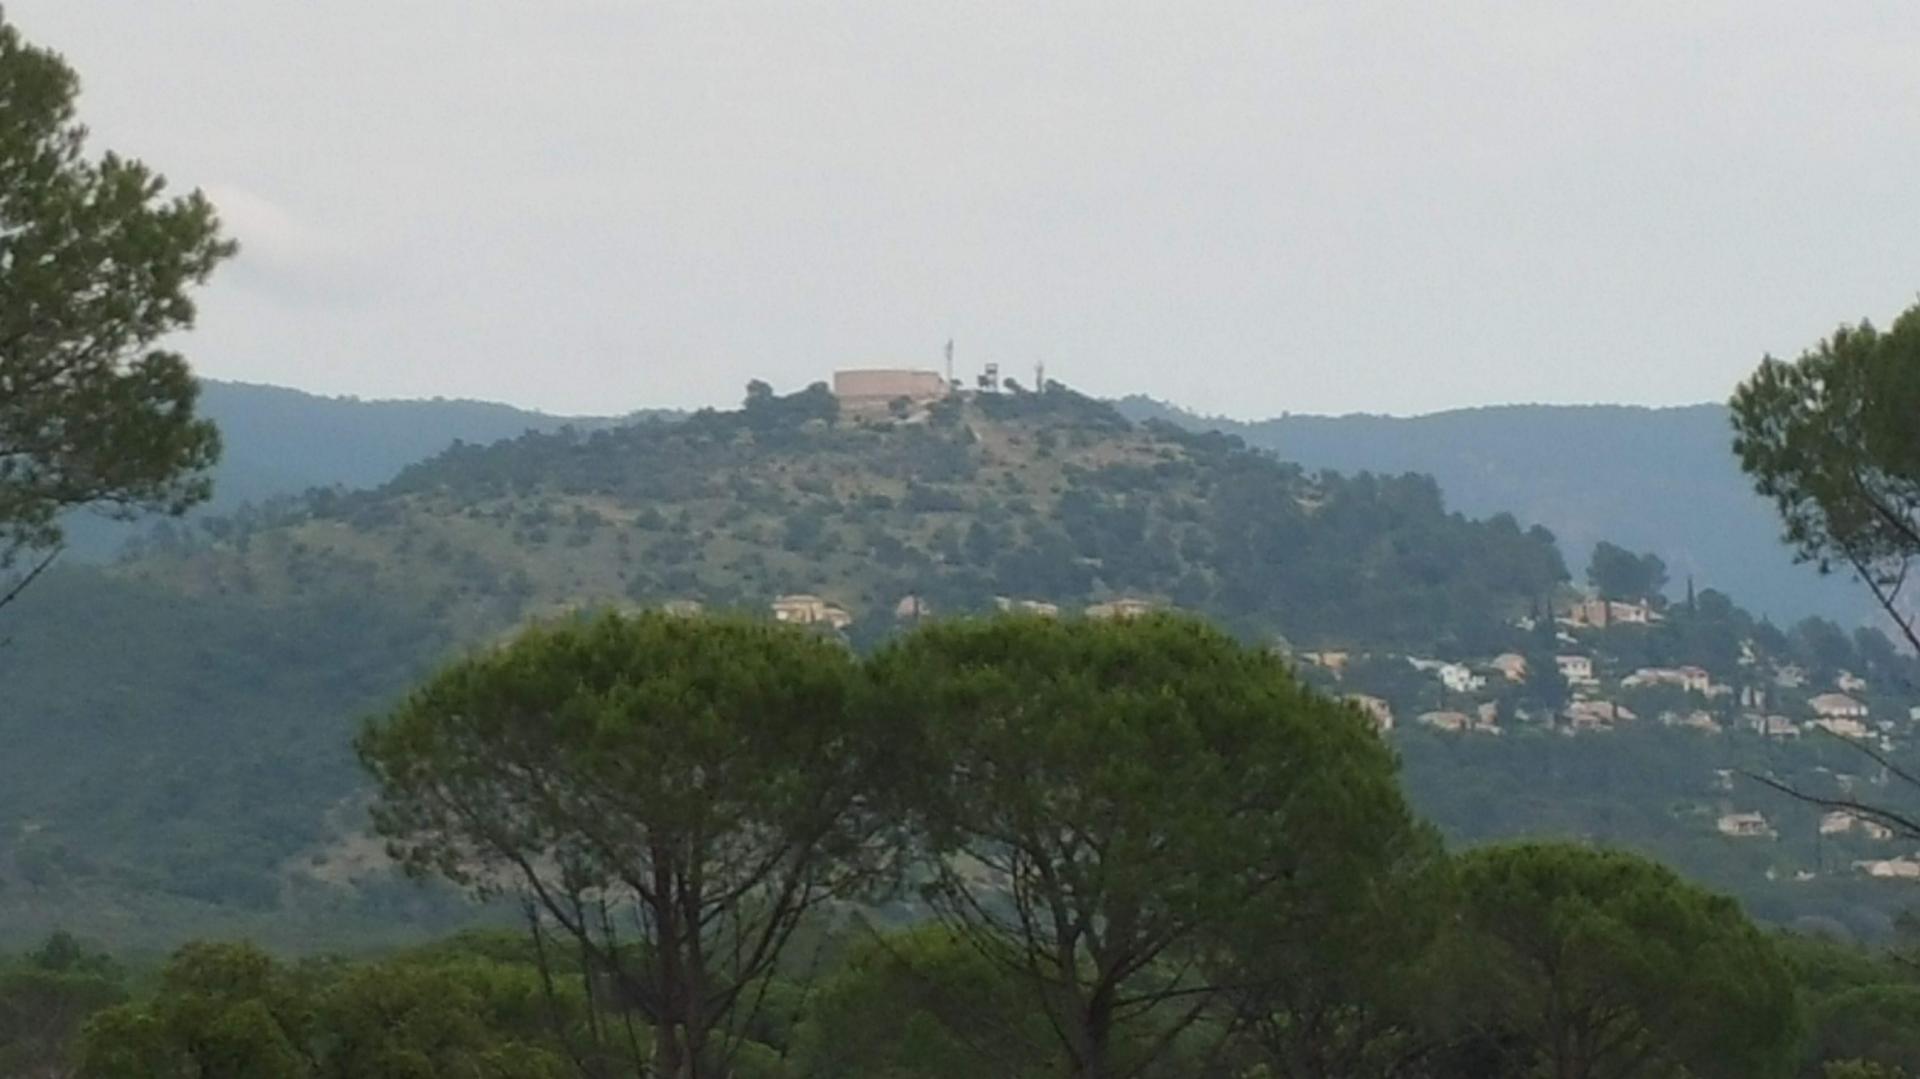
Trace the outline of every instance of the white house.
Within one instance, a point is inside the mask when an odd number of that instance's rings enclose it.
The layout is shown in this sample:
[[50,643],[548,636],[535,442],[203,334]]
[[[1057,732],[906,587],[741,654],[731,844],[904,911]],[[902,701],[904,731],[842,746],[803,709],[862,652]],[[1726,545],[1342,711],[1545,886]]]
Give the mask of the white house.
[[1591,657],[1577,654],[1562,654],[1555,657],[1556,666],[1564,680],[1573,685],[1592,685],[1597,684]]
[[1458,663],[1444,663],[1436,671],[1439,679],[1448,690],[1457,694],[1465,694],[1483,689],[1486,684],[1486,677],[1473,672],[1468,666]]
[[1825,693],[1811,698],[1807,703],[1816,716],[1828,718],[1865,719],[1868,715],[1868,707],[1856,699],[1841,693]]

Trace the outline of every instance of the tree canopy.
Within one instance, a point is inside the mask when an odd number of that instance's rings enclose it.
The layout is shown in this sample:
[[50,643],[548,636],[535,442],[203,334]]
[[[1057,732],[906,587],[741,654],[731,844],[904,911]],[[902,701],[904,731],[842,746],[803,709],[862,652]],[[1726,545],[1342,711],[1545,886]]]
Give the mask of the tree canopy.
[[1610,542],[1600,541],[1595,547],[1587,571],[1587,581],[1603,598],[1619,600],[1645,600],[1658,598],[1668,581],[1668,572],[1664,561],[1652,553],[1638,555]]
[[1459,858],[1464,948],[1485,965],[1471,977],[1473,998],[1467,1009],[1486,1027],[1512,1036],[1520,1075],[1535,1067],[1565,1079],[1619,1079],[1680,1075],[1742,1079],[1791,1074],[1800,1026],[1791,976],[1783,958],[1732,901],[1694,888],[1663,867],[1630,854],[1565,845],[1531,843],[1478,849]]
[[1033,983],[1075,1075],[1097,1079],[1138,1074],[1167,1051],[1216,995],[1211,972],[1195,960],[1253,911],[1270,932],[1305,936],[1322,930],[1332,904],[1355,901],[1418,837],[1395,784],[1393,757],[1357,712],[1295,683],[1282,662],[1189,618],[1158,616],[1106,622],[1016,618],[934,624],[882,649],[869,663],[875,705],[896,718],[914,717],[923,761],[902,798],[924,849],[935,908],[997,963]]
[[[844,648],[796,629],[741,619],[679,618],[656,613],[534,626],[504,646],[454,664],[421,687],[390,715],[367,724],[358,747],[379,788],[375,824],[408,868],[453,880],[483,895],[517,895],[539,938],[552,933],[579,953],[584,969],[606,971],[614,1000],[638,1013],[652,1029],[652,1068],[675,1079],[725,1074],[766,977],[803,914],[862,882],[880,848],[868,841],[876,825],[860,804],[875,754],[845,705],[855,666]],[[596,1044],[623,1044],[618,1029],[595,1033]]]
[[1920,652],[1920,627],[1905,591],[1911,566],[1920,555],[1920,392],[1920,304],[1904,312],[1885,333],[1866,323],[1840,329],[1791,363],[1767,357],[1733,395],[1734,449],[1757,490],[1774,500],[1785,527],[1785,539],[1823,571],[1846,568],[1862,580],[1916,650]]
[[145,508],[177,512],[207,497],[210,487],[202,473],[218,456],[217,432],[193,413],[198,389],[181,355],[156,346],[163,337],[192,326],[196,309],[188,293],[237,249],[221,235],[213,205],[199,192],[168,199],[162,178],[140,162],[108,153],[96,161],[85,154],[85,130],[75,119],[76,76],[58,55],[30,45],[0,16],[0,265],[0,570],[29,550],[57,549],[63,536],[59,515],[76,506],[94,506],[125,515]]

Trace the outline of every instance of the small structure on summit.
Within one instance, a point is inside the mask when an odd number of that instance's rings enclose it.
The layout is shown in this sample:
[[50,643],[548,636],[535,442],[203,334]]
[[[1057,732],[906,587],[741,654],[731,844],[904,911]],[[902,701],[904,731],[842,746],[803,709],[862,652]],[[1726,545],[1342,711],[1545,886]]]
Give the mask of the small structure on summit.
[[849,369],[834,371],[832,391],[843,409],[857,413],[887,413],[896,401],[905,400],[911,407],[920,408],[945,398],[951,391],[951,384],[939,372],[908,369]]

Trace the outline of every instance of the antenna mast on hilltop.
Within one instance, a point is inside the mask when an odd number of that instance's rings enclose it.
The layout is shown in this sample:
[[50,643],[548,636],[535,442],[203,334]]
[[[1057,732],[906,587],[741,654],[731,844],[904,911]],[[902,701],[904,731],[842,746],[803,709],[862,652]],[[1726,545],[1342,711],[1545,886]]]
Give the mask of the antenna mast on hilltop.
[[1038,361],[1035,366],[1035,375],[1034,390],[1037,394],[1046,392],[1045,365],[1044,361]]
[[954,341],[950,338],[944,348],[945,362],[945,378],[950,387],[953,383],[954,377],[953,370]]

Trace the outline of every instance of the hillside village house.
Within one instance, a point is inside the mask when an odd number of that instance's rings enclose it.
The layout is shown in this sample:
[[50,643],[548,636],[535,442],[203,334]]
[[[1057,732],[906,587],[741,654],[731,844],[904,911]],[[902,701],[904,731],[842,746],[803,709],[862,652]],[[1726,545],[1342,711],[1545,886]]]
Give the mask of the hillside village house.
[[1528,666],[1525,657],[1517,653],[1508,652],[1497,656],[1488,665],[1503,676],[1509,682],[1517,683],[1526,681],[1528,676]]
[[1337,675],[1343,673],[1350,660],[1350,654],[1344,651],[1318,651],[1301,653],[1302,660],[1330,671]]
[[1669,726],[1674,726],[1698,730],[1704,733],[1713,734],[1720,734],[1723,726],[1709,713],[1698,709],[1682,714],[1666,713],[1661,716],[1662,722]]
[[1609,729],[1616,721],[1631,721],[1639,718],[1632,711],[1611,701],[1601,700],[1577,700],[1569,703],[1563,711],[1563,715],[1575,729],[1591,729],[1596,730]]
[[1473,672],[1467,665],[1456,663],[1444,663],[1437,668],[1437,676],[1444,686],[1453,693],[1464,694],[1484,689],[1487,678]]
[[1566,625],[1585,628],[1602,628],[1614,625],[1648,625],[1662,620],[1662,616],[1643,600],[1631,603],[1589,598],[1575,603],[1557,620]]
[[1416,722],[1442,730],[1459,733],[1465,731],[1474,725],[1472,718],[1463,713],[1455,711],[1429,711],[1418,716]]
[[1833,811],[1823,815],[1820,821],[1819,830],[1821,835],[1826,836],[1850,833],[1857,829],[1870,840],[1883,841],[1891,839],[1894,833],[1892,829],[1881,823],[1856,816],[1848,811]]
[[1085,610],[1086,617],[1096,619],[1123,619],[1143,616],[1153,611],[1154,606],[1150,601],[1134,598],[1120,598],[1108,602],[1090,605]]
[[1806,702],[1815,715],[1823,719],[1865,719],[1868,715],[1868,707],[1855,699],[1842,693],[1828,693],[1815,696]]
[[1884,860],[1863,860],[1852,862],[1853,868],[1862,871],[1868,876],[1877,878],[1910,879],[1920,878],[1920,862],[1908,856],[1902,856],[1894,859]]
[[1740,838],[1773,838],[1776,833],[1764,815],[1756,812],[1726,814],[1717,819],[1716,828],[1723,835]]
[[896,620],[909,621],[930,617],[932,613],[931,605],[917,595],[909,594],[896,603],[894,613]]
[[1745,718],[1745,722],[1758,733],[1768,737],[1779,739],[1798,739],[1802,733],[1798,724],[1788,717],[1780,715],[1750,715]]
[[1824,717],[1813,720],[1810,726],[1823,729],[1841,737],[1858,739],[1869,737],[1872,733],[1866,725],[1857,719],[1842,717]]
[[1344,699],[1358,707],[1372,719],[1376,731],[1383,733],[1394,729],[1394,716],[1389,702],[1381,698],[1365,694],[1347,694]]
[[1841,692],[1850,694],[1864,692],[1870,687],[1865,679],[1843,670],[1839,674],[1835,681],[1836,688]]
[[1641,668],[1621,681],[1622,686],[1631,687],[1646,685],[1674,685],[1686,691],[1708,694],[1714,689],[1709,672],[1697,666],[1685,666],[1677,668]]
[[678,617],[692,617],[700,615],[704,609],[703,604],[696,600],[688,599],[675,599],[662,603],[662,611],[667,614]]
[[1595,677],[1592,659],[1586,655],[1564,654],[1555,656],[1556,666],[1563,679],[1572,685],[1596,685],[1597,681]]
[[1043,617],[1058,617],[1059,607],[1052,603],[1027,599],[1015,599],[997,595],[995,602],[998,609],[1003,612],[1014,612],[1037,615]]
[[799,625],[814,625],[825,624],[836,630],[843,629],[854,621],[851,614],[841,607],[830,603],[818,596],[809,594],[791,594],[778,597],[772,602],[771,607],[776,621]]

